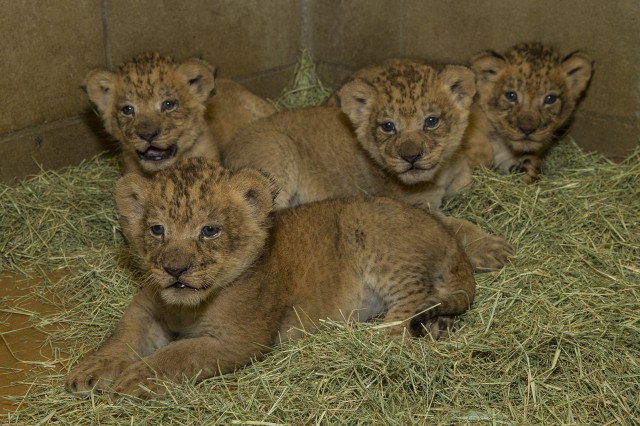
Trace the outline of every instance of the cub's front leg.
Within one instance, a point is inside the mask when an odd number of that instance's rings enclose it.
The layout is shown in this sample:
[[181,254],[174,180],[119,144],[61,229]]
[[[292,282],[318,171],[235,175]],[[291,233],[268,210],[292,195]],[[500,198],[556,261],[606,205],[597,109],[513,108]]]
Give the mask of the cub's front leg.
[[260,357],[266,350],[268,342],[258,337],[255,341],[250,338],[243,337],[241,332],[238,336],[225,340],[210,336],[184,339],[175,341],[155,352],[146,358],[132,364],[123,371],[113,385],[113,392],[141,398],[149,398],[153,393],[162,394],[165,388],[156,379],[169,380],[175,382],[183,382],[195,378],[199,381],[220,374],[228,373],[249,363],[253,358]]
[[87,395],[92,391],[111,391],[113,384],[124,370],[158,348],[167,344],[169,339],[167,334],[161,325],[154,318],[152,306],[142,300],[140,296],[137,296],[125,312],[113,334],[105,341],[101,347],[81,361],[68,375],[66,381],[66,387],[69,392],[80,395]]
[[523,173],[521,178],[524,183],[529,184],[536,182],[540,178],[542,165],[542,160],[536,155],[523,155],[523,156],[516,158],[514,163],[510,166],[509,171],[513,173]]

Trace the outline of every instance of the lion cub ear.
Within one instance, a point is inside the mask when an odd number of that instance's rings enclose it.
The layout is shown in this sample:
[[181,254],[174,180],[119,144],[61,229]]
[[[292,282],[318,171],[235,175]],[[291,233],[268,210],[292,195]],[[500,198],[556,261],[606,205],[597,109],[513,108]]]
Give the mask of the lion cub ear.
[[570,95],[573,99],[577,99],[582,93],[585,90],[592,75],[593,61],[589,56],[579,51],[577,51],[567,56],[561,63],[561,67],[566,76]]
[[127,240],[131,242],[137,240],[135,229],[141,229],[140,225],[144,216],[144,211],[145,195],[149,190],[150,182],[144,177],[134,173],[130,173],[121,177],[116,184],[115,199],[120,218],[120,224]]
[[476,75],[478,87],[479,86],[495,81],[499,73],[507,64],[506,59],[501,55],[493,51],[488,51],[476,55],[471,61],[471,68]]
[[179,65],[177,71],[184,76],[191,92],[195,95],[197,99],[203,102],[207,101],[213,92],[215,83],[214,83],[216,71],[214,67],[201,59],[193,58]]
[[370,106],[374,97],[376,92],[374,87],[366,81],[360,79],[356,79],[349,82],[342,87],[339,92],[339,96],[342,110],[349,118],[353,124],[357,126],[366,121],[370,113]]
[[101,115],[104,115],[108,109],[110,109],[114,101],[113,89],[116,81],[116,75],[112,72],[106,69],[96,69],[89,72],[85,78],[81,86],[85,91],[90,99],[96,106]]
[[234,173],[231,179],[232,188],[238,191],[253,211],[258,219],[264,220],[273,209],[275,196],[277,195],[277,190],[273,181],[259,171],[251,169],[243,169]]
[[439,79],[453,97],[454,101],[466,108],[470,108],[474,96],[476,92],[475,75],[470,69],[462,66],[448,65],[444,69],[439,75]]

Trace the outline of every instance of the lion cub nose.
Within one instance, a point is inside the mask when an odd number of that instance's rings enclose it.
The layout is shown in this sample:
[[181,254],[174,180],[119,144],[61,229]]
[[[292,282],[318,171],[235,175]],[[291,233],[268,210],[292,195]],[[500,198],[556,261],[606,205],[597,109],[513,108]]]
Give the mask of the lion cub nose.
[[185,265],[181,264],[171,264],[167,265],[163,265],[164,270],[169,274],[175,278],[178,278],[183,274],[190,269],[191,265],[189,264]]
[[399,156],[404,160],[409,163],[413,165],[417,161],[423,156],[423,151],[420,145],[412,141],[405,141],[400,144],[397,151]]
[[525,136],[529,136],[537,130],[537,127],[520,127],[519,129]]
[[156,130],[152,132],[139,133],[138,136],[142,139],[150,143],[151,143],[157,138],[159,134],[159,130]]

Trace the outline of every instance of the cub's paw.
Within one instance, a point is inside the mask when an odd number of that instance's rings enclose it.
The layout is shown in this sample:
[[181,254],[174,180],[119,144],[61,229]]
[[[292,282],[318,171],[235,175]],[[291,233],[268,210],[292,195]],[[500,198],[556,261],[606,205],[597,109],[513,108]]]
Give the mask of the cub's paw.
[[523,173],[521,178],[524,183],[528,184],[532,184],[540,179],[542,162],[540,158],[536,156],[531,155],[527,155],[522,157],[517,160],[518,161],[509,168],[512,173]]
[[473,269],[477,272],[493,270],[499,269],[505,265],[514,253],[513,247],[503,238],[498,236],[486,234],[483,238],[467,243],[465,249]]
[[128,358],[116,357],[97,353],[86,358],[82,361],[68,374],[65,385],[67,390],[72,393],[82,396],[86,396],[93,391],[103,392],[107,392],[111,391],[111,386],[113,382],[119,375],[132,361]]
[[126,369],[117,379],[113,385],[113,391],[117,394],[130,396],[143,399],[148,399],[153,396],[164,393],[166,388],[157,381],[157,372],[144,361],[138,361]]
[[429,312],[415,316],[411,321],[410,328],[413,335],[419,337],[430,336],[435,340],[449,336],[456,331],[456,318],[453,316],[443,315],[435,317],[428,315]]

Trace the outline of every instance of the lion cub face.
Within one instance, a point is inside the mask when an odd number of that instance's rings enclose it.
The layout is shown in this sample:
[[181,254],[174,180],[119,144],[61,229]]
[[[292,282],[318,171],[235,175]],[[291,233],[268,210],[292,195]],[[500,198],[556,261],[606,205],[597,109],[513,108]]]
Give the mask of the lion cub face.
[[93,70],[87,76],[84,83],[89,98],[96,106],[103,120],[106,130],[121,143],[125,168],[139,167],[143,173],[150,174],[169,166],[189,153],[207,128],[205,119],[206,103],[214,89],[214,69],[204,61],[195,58],[178,65],[171,58],[155,53],[144,53],[121,65],[117,71],[102,69]]
[[375,162],[388,172],[396,176],[405,184],[413,184],[432,180],[437,173],[446,166],[447,162],[459,148],[463,133],[467,125],[470,105],[475,92],[474,75],[468,68],[457,66],[448,66],[439,72],[427,65],[407,60],[397,60],[393,66],[365,72],[344,86],[340,91],[341,106],[352,122],[359,142]]
[[562,59],[552,47],[537,43],[522,43],[513,47],[507,54],[503,55],[493,52],[485,52],[472,59],[472,67],[477,76],[478,94],[478,102],[496,132],[509,143],[512,150],[517,154],[530,153],[538,153],[545,150],[574,111],[577,102],[587,86],[592,73],[592,60],[586,55],[580,52],[573,53]]
[[148,285],[154,286],[166,304],[195,306],[204,301],[214,292],[230,282],[255,261],[265,243],[268,229],[267,219],[273,204],[270,182],[257,171],[247,170],[232,174],[219,168],[212,169],[204,158],[191,158],[189,167],[171,168],[157,173],[152,179],[134,174],[127,174],[118,181],[116,189],[116,201],[124,234],[150,274]]

